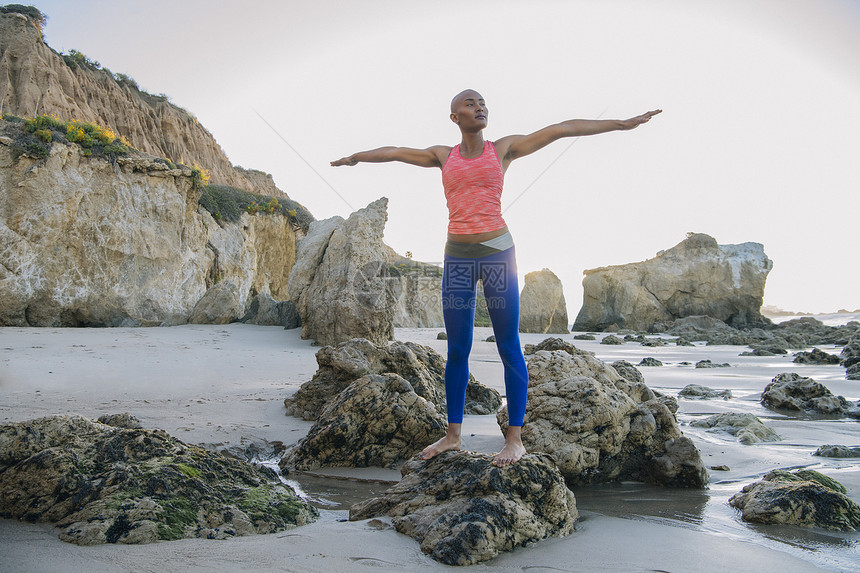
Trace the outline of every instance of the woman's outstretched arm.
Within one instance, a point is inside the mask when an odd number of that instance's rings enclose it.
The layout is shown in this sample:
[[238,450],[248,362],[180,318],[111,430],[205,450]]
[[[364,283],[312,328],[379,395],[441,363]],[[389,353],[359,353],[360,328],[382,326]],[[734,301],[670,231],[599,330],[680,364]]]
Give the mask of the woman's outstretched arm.
[[592,135],[621,130],[631,130],[647,122],[654,116],[663,111],[657,109],[626,120],[593,120],[573,119],[549,126],[528,135],[515,135],[504,137],[495,143],[497,151],[502,161],[508,163],[515,159],[529,155],[555,141],[562,138]]
[[332,162],[330,166],[353,166],[360,162],[375,163],[395,161],[423,167],[442,167],[452,148],[444,146],[435,146],[425,149],[419,149],[388,146],[366,151],[359,152]]

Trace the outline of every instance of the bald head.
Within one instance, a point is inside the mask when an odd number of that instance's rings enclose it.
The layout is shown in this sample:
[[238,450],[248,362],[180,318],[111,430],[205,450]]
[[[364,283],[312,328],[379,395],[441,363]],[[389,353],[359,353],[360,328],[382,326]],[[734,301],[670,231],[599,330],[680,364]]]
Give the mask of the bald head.
[[473,99],[477,101],[479,99],[484,100],[480,93],[472,89],[468,89],[461,92],[454,97],[451,102],[451,112],[454,113],[455,109],[464,101],[468,99]]

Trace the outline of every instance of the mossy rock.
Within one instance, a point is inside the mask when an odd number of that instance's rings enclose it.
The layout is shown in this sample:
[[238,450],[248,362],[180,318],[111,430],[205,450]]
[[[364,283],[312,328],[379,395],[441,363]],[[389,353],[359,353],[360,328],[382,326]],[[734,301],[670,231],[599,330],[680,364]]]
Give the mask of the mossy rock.
[[279,480],[271,470],[182,442],[159,430],[115,427],[74,416],[56,416],[0,427],[0,517],[55,523],[62,528],[61,540],[83,545],[106,543],[141,543],[195,537],[216,539],[258,533],[270,533],[313,522],[319,513]]

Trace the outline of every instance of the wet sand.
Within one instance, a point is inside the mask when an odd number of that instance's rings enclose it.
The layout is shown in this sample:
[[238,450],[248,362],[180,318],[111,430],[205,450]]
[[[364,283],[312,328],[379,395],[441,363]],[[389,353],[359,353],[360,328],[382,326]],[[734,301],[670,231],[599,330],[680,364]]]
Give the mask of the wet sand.
[[[853,499],[860,500],[860,461],[811,457],[811,453],[824,443],[852,445],[860,444],[860,422],[849,420],[787,418],[764,409],[757,401],[763,388],[777,373],[794,371],[814,378],[854,402],[860,397],[860,383],[845,380],[843,367],[794,365],[789,357],[739,357],[743,346],[643,347],[636,343],[608,347],[596,341],[572,341],[573,334],[563,337],[609,362],[623,358],[635,364],[648,355],[663,361],[664,367],[640,367],[650,387],[674,395],[689,382],[733,391],[734,400],[679,400],[681,429],[697,443],[707,466],[727,465],[730,471],[711,471],[711,487],[704,491],[674,490],[629,483],[575,489],[581,516],[577,532],[567,538],[546,540],[499,557],[469,570],[518,571],[756,571],[778,567],[781,571],[860,570],[860,535],[798,528],[753,526],[742,522],[726,499],[773,468],[812,467],[844,483]],[[284,416],[283,401],[316,372],[315,347],[300,338],[298,330],[237,324],[221,326],[195,325],[167,328],[63,329],[0,328],[0,422],[9,423],[54,414],[77,414],[92,418],[108,413],[130,412],[147,428],[161,428],[184,441],[264,458],[275,456],[273,443],[289,447],[305,434],[312,423]],[[283,533],[221,541],[185,540],[148,545],[80,547],[60,542],[52,526],[0,520],[0,571],[158,571],[182,569],[220,571],[365,571],[369,565],[394,570],[448,570],[420,552],[417,542],[389,528],[376,529],[367,522],[344,522],[349,504],[386,489],[384,482],[399,479],[399,471],[376,469],[340,470],[325,472],[341,479],[301,475],[293,483],[321,509],[322,519],[314,524]],[[743,446],[730,437],[689,426],[690,420],[723,411],[752,412],[783,437],[781,442]],[[502,369],[494,344],[483,341],[492,331],[478,328],[470,365],[477,379],[503,392]],[[493,416],[466,416],[464,448],[493,454],[504,443]],[[427,344],[444,355],[446,342],[435,340],[440,329],[396,329],[395,338]],[[702,359],[733,364],[725,369],[694,369],[693,364]],[[538,343],[545,335],[522,335],[523,343]]]

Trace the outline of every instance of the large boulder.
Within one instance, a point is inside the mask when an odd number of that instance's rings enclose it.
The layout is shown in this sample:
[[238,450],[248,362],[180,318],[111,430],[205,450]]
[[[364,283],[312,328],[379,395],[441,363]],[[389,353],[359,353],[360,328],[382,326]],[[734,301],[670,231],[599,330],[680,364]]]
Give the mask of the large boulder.
[[398,375],[389,373],[381,375],[366,375],[353,382],[339,394],[335,400],[326,406],[309,432],[279,463],[283,470],[313,470],[322,467],[395,467],[445,435],[447,424],[433,404],[416,394],[409,382]]
[[761,481],[746,486],[729,500],[730,505],[740,510],[744,521],[756,523],[795,525],[853,532],[860,529],[860,506],[847,496],[844,486],[826,476],[812,470],[800,470],[793,472],[774,470],[763,477]]
[[[269,470],[180,441],[159,430],[115,427],[74,416],[55,416],[0,427],[0,513],[2,517],[54,523],[62,528],[60,539],[81,545],[108,543],[138,544],[189,537],[219,539],[240,535],[273,532],[314,521],[318,514],[314,508],[300,499]],[[104,418],[126,426],[135,426],[130,416]]]
[[301,319],[303,339],[313,339],[320,345],[336,344],[356,337],[365,338],[377,343],[383,343],[393,339],[393,322],[396,294],[392,289],[397,283],[390,281],[388,253],[382,239],[387,213],[388,199],[384,197],[349,215],[347,221],[337,218],[310,224],[308,235],[299,243],[296,266],[290,273],[289,283],[290,297],[295,304]]
[[520,307],[519,330],[524,333],[559,334],[569,334],[567,309],[563,292],[563,285],[556,275],[548,269],[525,274],[524,286],[520,296]]
[[801,376],[795,373],[780,373],[764,389],[760,401],[762,405],[773,410],[826,415],[846,415],[849,410],[849,403],[841,396],[834,395],[827,387],[811,378]]
[[[529,377],[528,402],[525,421],[522,432],[523,442],[529,451],[549,453],[555,460],[570,486],[627,479],[665,485],[688,487],[702,487],[708,482],[708,475],[698,451],[682,433],[671,409],[643,383],[632,377],[624,378],[613,368],[590,355],[572,355],[563,351],[537,351],[528,361]],[[505,407],[496,415],[503,432],[507,432],[507,411]]]
[[551,536],[559,537],[572,533],[578,514],[573,493],[568,490],[560,473],[549,456],[538,454],[527,454],[515,464],[505,467],[494,467],[490,455],[448,451],[428,460],[412,460],[402,467],[403,478],[400,482],[379,496],[355,505],[350,510],[350,520],[360,520],[383,515],[391,516],[396,530],[417,539],[423,552],[446,565],[470,565],[491,559],[503,551],[509,551]]
[[[375,344],[366,339],[357,338],[332,346],[323,347],[315,355],[319,367],[312,379],[301,386],[294,395],[284,400],[287,414],[308,420],[315,420],[326,406],[356,379],[369,374],[396,373],[408,381],[418,395],[434,404],[438,412],[446,413],[444,378],[445,359],[432,348],[411,342],[394,341],[390,344]],[[467,391],[465,412],[469,414],[493,414],[501,407],[502,399],[498,392],[478,382],[470,375]]]
[[745,445],[749,445],[761,442],[771,442],[781,440],[780,436],[754,415],[750,413],[736,413],[732,412],[713,415],[701,420],[694,420],[689,424],[694,427],[706,428],[712,432],[722,432],[736,437],[739,442]]
[[718,245],[715,239],[705,234],[690,234],[683,242],[643,262],[585,270],[583,303],[572,329],[577,331],[618,329],[649,330],[653,325],[689,316],[706,315],[738,328],[771,324],[760,314],[766,277],[772,268],[772,262],[765,254],[761,244],[751,242],[735,245]]

